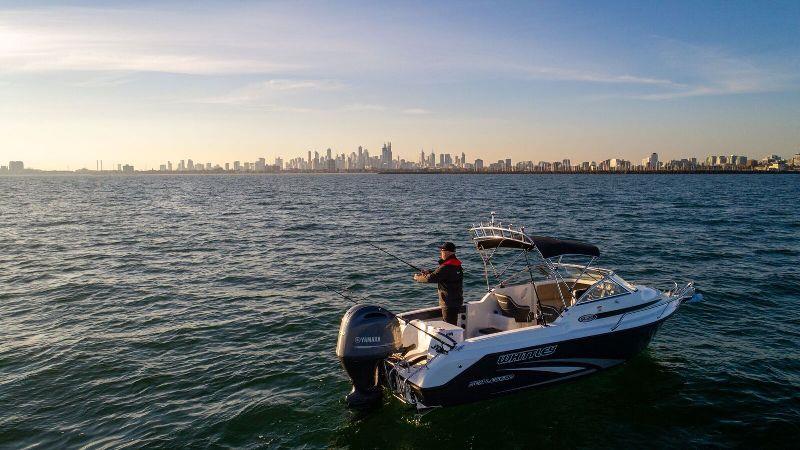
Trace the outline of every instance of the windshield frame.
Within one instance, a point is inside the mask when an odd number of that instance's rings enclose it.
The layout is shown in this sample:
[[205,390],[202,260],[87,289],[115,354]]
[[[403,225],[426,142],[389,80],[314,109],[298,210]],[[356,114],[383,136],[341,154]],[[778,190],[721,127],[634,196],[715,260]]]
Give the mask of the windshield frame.
[[[631,285],[623,280],[612,271],[608,271],[606,275],[593,284],[576,300],[575,305],[592,303],[630,294],[636,291],[638,289],[630,290],[626,285]],[[605,282],[610,281],[622,289],[621,293],[603,297],[591,300],[587,300],[588,295],[601,283]]]

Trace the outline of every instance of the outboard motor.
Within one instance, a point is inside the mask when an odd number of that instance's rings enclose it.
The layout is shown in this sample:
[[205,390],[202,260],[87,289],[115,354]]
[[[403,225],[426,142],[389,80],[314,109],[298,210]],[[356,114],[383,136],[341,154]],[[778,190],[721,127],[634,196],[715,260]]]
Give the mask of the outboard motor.
[[373,305],[355,305],[349,309],[342,319],[337,345],[336,353],[353,384],[353,389],[345,398],[348,407],[355,408],[369,407],[381,401],[382,392],[379,383],[379,364],[390,355],[398,350],[401,345],[399,323],[393,314],[384,308]]

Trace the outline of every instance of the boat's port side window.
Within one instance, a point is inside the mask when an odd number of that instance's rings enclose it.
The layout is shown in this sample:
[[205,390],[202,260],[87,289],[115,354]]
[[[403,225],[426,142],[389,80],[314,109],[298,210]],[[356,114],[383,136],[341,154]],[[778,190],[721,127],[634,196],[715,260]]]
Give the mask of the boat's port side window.
[[583,302],[596,300],[604,298],[628,293],[629,292],[611,279],[606,279],[594,285],[582,300]]

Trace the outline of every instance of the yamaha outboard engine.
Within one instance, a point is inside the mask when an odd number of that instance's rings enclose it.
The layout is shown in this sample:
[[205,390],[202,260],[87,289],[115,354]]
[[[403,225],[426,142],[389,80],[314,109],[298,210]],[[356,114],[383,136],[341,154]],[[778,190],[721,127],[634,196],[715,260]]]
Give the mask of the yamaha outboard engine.
[[345,398],[348,407],[355,408],[369,407],[380,401],[382,392],[379,383],[379,365],[385,359],[400,348],[401,344],[399,324],[393,313],[381,307],[373,305],[355,305],[349,309],[342,319],[337,345],[336,353],[353,384],[353,389]]

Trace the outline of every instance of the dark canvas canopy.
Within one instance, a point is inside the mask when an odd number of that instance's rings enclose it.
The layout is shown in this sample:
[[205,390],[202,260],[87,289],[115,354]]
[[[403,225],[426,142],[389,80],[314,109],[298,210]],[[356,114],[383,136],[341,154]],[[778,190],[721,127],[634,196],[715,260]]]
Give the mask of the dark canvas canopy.
[[476,243],[478,247],[484,249],[500,247],[527,249],[532,249],[534,244],[545,258],[549,258],[562,255],[583,255],[596,257],[600,256],[599,249],[594,245],[572,240],[564,240],[541,236],[528,236],[534,243],[498,236],[494,237],[491,236],[479,239]]

